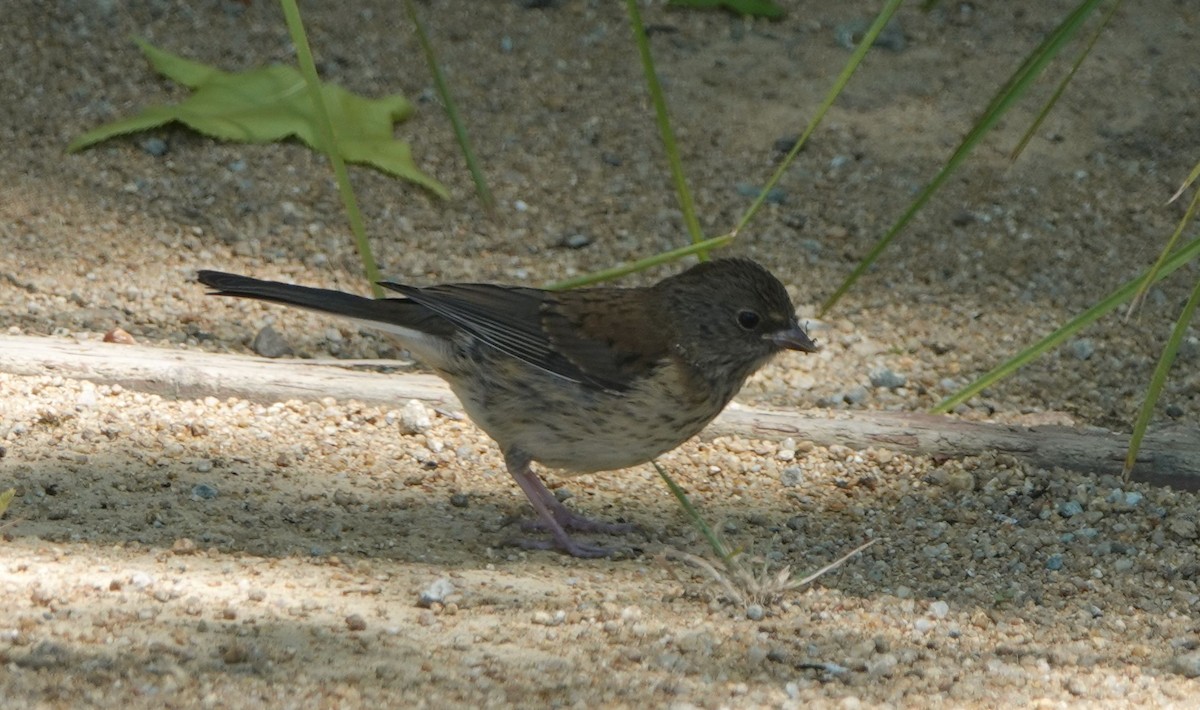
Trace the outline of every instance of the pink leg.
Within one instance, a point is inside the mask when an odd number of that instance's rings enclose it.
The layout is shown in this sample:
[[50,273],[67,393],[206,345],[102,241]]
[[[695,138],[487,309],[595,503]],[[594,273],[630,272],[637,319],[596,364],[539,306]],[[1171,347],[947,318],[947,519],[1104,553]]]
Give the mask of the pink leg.
[[[544,484],[536,475],[531,473],[530,478],[537,495],[550,512],[554,518],[564,529],[582,532],[589,532],[605,534],[622,534],[630,532],[637,528],[634,524],[626,523],[613,523],[594,520],[573,511],[564,505]],[[527,495],[530,495],[529,490],[522,486]]]
[[[573,513],[558,501],[531,469],[529,459],[519,452],[508,452],[505,457],[508,470],[526,495],[538,516],[540,524],[552,534],[554,541],[542,541],[520,540],[517,544],[530,549],[548,549],[555,546],[573,556],[589,558],[609,556],[613,551],[607,548],[578,543],[567,533],[566,528],[595,530],[602,529],[605,524],[593,521]],[[583,523],[594,527],[582,527]]]

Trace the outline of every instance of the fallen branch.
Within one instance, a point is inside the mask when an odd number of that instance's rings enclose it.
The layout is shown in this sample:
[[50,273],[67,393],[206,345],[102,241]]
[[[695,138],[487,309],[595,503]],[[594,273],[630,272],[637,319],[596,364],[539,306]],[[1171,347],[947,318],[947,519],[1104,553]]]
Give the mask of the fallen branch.
[[[389,406],[416,398],[442,409],[462,408],[443,381],[432,375],[348,369],[342,361],[267,360],[257,357],[29,336],[0,336],[0,372],[22,375],[53,375],[121,386],[174,398],[237,397],[262,402],[329,397]],[[1092,474],[1120,474],[1129,437],[1101,429],[1058,426],[1022,426],[977,422],[913,412],[841,411],[822,410],[774,411],[731,406],[701,436],[711,437],[731,433],[770,440],[793,437],[823,446],[840,445],[855,449],[874,447],[907,453],[956,458],[997,450],[1043,468],[1062,467]],[[1171,431],[1145,437],[1133,479],[1188,490],[1200,490],[1200,438],[1192,431]],[[373,368],[399,366],[395,363],[369,361]]]

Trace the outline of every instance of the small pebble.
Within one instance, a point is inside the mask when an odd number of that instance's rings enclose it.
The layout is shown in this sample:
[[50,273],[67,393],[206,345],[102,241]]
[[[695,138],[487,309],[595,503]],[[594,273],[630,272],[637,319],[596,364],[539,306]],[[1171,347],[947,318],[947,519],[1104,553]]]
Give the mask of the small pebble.
[[263,357],[270,358],[276,358],[293,355],[293,350],[280,333],[268,324],[258,331],[251,346],[253,351]]
[[452,494],[450,498],[450,503],[453,507],[464,508],[469,508],[470,500],[468,495],[460,492]]
[[105,333],[103,338],[103,342],[116,344],[129,345],[137,344],[133,336],[123,329],[118,327],[112,329]]
[[1188,518],[1180,517],[1175,517],[1167,522],[1167,526],[1170,531],[1181,538],[1190,540],[1198,537],[1198,531],[1196,522]]
[[367,624],[364,618],[359,614],[351,614],[345,617],[345,622],[349,630],[354,631],[362,631],[367,628]]
[[795,486],[803,484],[805,479],[802,466],[787,466],[781,473],[781,483],[786,486]]
[[[835,29],[835,41],[842,47],[849,50],[854,50],[863,39],[873,23],[865,18],[839,25]],[[900,52],[906,49],[908,39],[900,27],[894,20],[886,25],[873,42],[873,46],[896,52]]]
[[798,134],[791,134],[776,139],[772,145],[774,151],[779,154],[779,158],[783,157],[793,149],[800,137]]
[[85,382],[83,388],[77,396],[75,403],[76,407],[83,409],[87,409],[92,407],[97,403],[97,398],[95,386],[89,382]]
[[591,236],[583,233],[575,233],[565,236],[560,242],[560,246],[571,249],[581,249],[591,244],[593,240]]
[[848,404],[855,405],[863,403],[868,398],[869,394],[866,388],[861,386],[857,386],[842,395],[842,399]]
[[142,141],[140,146],[144,152],[153,156],[158,157],[165,155],[168,151],[168,144],[160,138],[153,137]]
[[1084,338],[1071,341],[1068,347],[1072,355],[1079,360],[1089,360],[1095,352],[1096,348],[1092,340]]
[[1072,517],[1083,512],[1082,506],[1078,501],[1071,500],[1059,504],[1058,511],[1063,517]]
[[428,407],[419,400],[411,399],[405,405],[400,413],[400,428],[402,433],[409,435],[425,432],[432,427],[432,419]]
[[1172,671],[1188,678],[1200,678],[1200,651],[1193,651],[1193,652],[1182,654],[1175,657],[1171,660],[1171,667]]
[[888,677],[892,676],[898,664],[898,658],[893,654],[887,653],[867,661],[866,668],[869,675],[876,677]]
[[421,592],[418,601],[418,606],[425,608],[429,607],[436,603],[442,604],[447,597],[455,592],[455,587],[451,581],[447,578],[439,578]]
[[[739,195],[750,198],[757,198],[761,192],[761,188],[751,184],[740,182],[736,184],[735,188]],[[785,192],[778,188],[772,188],[766,193],[765,202],[769,204],[780,204],[784,203],[786,196]]]
[[746,609],[746,618],[753,621],[757,621],[762,620],[765,616],[765,610],[760,604],[750,604]]
[[191,496],[193,500],[210,500],[216,498],[219,493],[218,489],[214,486],[206,483],[200,483],[193,486],[191,490]]
[[878,388],[895,389],[906,386],[907,379],[904,375],[896,373],[887,368],[881,368],[869,372],[869,380],[872,386]]
[[250,653],[246,646],[236,642],[225,648],[222,653],[222,661],[228,665],[234,665],[247,662],[250,658]]
[[533,613],[532,621],[534,624],[546,626],[558,626],[565,622],[566,618],[566,612],[562,610],[556,610],[553,614],[543,610],[539,610]]

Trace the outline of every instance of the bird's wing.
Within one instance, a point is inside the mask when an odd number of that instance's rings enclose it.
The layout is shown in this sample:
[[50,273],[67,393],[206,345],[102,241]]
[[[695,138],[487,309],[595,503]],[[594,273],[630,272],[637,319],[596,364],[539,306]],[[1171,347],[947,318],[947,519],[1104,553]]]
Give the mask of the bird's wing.
[[543,329],[558,352],[590,377],[610,383],[610,389],[626,389],[664,363],[670,355],[672,324],[660,315],[661,304],[646,297],[653,292],[644,289],[587,289],[553,294],[542,315]]
[[[666,333],[656,324],[647,324],[630,311],[639,302],[633,289],[593,289],[575,292],[555,293],[537,289],[483,284],[449,284],[420,288],[385,282],[383,286],[398,292],[463,329],[488,346],[565,379],[599,388],[619,391],[629,388],[635,379],[664,358],[667,351]],[[631,322],[644,323],[640,328],[630,326]]]

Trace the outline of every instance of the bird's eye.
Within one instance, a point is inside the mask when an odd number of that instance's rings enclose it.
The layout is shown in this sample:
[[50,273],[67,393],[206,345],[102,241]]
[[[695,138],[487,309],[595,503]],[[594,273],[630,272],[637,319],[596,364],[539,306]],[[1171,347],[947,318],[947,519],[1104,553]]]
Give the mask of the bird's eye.
[[761,323],[761,316],[753,310],[742,310],[737,315],[737,321],[740,327],[748,331],[753,330]]

